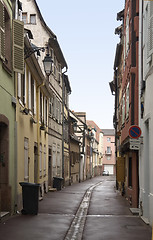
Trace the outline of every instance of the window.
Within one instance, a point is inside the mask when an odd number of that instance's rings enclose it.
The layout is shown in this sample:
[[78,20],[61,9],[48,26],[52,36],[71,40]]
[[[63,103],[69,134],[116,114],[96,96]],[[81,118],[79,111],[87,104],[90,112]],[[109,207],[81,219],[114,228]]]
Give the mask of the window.
[[54,54],[54,74],[56,77],[56,66],[57,62],[56,57]]
[[36,24],[36,14],[30,14],[30,24]]
[[107,142],[111,142],[111,138],[109,137],[107,137]]
[[111,153],[111,147],[107,147],[107,153]]
[[24,179],[25,181],[29,181],[29,157],[28,154],[29,156],[28,150],[29,146],[29,142],[28,138],[24,138]]
[[22,21],[25,23],[23,24],[27,24],[27,13],[22,13]]
[[26,70],[24,74],[18,73],[17,77],[18,79],[18,86],[17,84],[18,92],[18,98],[20,99],[20,103],[24,105],[26,104]]
[[40,121],[43,122],[43,96],[41,90],[40,93]]
[[62,77],[61,78],[62,74],[61,65],[59,63],[58,65],[58,82],[61,83]]
[[54,105],[53,102],[54,104],[54,98],[52,97],[50,98],[49,99],[49,113],[51,116],[52,117],[53,115],[53,111],[54,107],[53,109]]
[[34,80],[32,76],[31,77],[31,110],[34,115],[34,86],[35,88],[34,84]]

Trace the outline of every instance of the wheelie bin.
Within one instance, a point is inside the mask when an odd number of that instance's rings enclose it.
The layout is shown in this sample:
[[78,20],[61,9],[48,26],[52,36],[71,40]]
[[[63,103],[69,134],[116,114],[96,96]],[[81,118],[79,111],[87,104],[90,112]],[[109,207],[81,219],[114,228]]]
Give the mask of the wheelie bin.
[[21,213],[25,215],[26,214],[30,214],[37,215],[38,213],[38,208],[39,196],[39,192],[40,184],[24,182],[22,182],[18,183],[22,186],[22,196],[23,208],[21,212]]

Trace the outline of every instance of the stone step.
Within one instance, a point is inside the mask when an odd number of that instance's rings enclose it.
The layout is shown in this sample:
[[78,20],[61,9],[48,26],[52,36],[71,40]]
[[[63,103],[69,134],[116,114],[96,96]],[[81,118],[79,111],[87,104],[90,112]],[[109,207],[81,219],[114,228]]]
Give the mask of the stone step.
[[49,187],[48,191],[51,192],[53,192],[58,191],[56,190],[58,189]]
[[8,212],[0,212],[0,222],[3,222],[7,220],[10,215],[10,213]]
[[130,208],[130,210],[133,215],[137,215],[138,216],[140,212],[140,209],[138,208]]

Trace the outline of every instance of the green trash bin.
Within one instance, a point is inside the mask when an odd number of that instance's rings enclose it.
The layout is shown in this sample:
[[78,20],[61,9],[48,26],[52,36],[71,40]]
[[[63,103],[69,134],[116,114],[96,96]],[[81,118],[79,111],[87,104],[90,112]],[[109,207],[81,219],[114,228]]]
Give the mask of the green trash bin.
[[63,178],[59,177],[53,177],[53,188],[57,188],[55,189],[60,190],[62,189]]
[[40,184],[32,183],[22,182],[18,183],[22,186],[22,194],[23,208],[21,212],[22,214],[27,215],[25,214],[30,214],[37,215],[38,213],[38,208],[39,196],[39,192]]

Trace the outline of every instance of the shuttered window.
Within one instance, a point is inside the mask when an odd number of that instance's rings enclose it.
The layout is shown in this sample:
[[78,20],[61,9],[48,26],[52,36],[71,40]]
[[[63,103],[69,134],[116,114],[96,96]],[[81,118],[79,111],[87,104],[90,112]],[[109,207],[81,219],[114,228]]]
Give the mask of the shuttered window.
[[4,12],[4,7],[1,1],[0,2],[0,58],[4,59],[5,55],[5,29],[4,31],[5,26],[4,17],[5,19]]
[[24,23],[18,20],[13,20],[13,68],[15,72],[19,72],[23,74],[24,72]]

